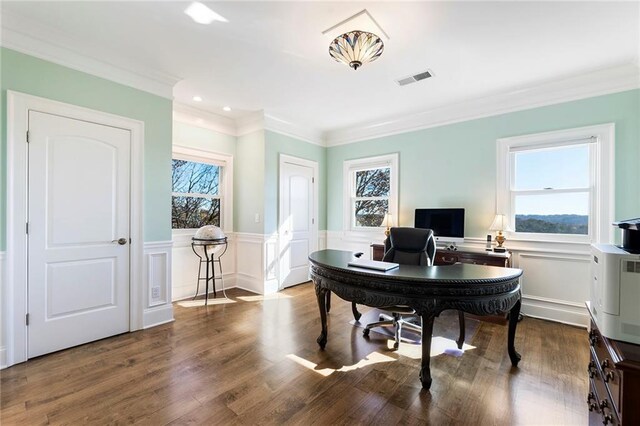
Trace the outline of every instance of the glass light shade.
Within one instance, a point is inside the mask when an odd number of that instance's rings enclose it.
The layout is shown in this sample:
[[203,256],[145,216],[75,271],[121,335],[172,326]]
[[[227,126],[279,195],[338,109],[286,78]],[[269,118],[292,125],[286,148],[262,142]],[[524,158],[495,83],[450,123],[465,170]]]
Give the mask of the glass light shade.
[[493,231],[503,231],[506,227],[507,223],[506,216],[501,214],[497,214],[494,219],[489,229]]
[[376,60],[382,53],[384,49],[384,44],[378,36],[372,33],[361,31],[352,31],[341,35],[334,39],[329,47],[329,54],[337,61],[345,63],[355,70],[364,64]]

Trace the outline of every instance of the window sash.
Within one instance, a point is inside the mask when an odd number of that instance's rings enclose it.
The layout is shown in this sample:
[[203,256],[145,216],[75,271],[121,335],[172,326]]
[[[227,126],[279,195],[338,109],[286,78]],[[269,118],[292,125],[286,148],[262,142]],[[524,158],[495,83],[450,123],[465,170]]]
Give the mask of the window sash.
[[[380,230],[380,227],[369,227],[357,225],[355,210],[356,203],[360,201],[387,201],[387,211],[396,218],[398,210],[397,202],[398,198],[398,171],[399,165],[397,153],[392,153],[379,156],[362,158],[343,161],[343,229],[348,232],[355,232],[364,231],[371,232]],[[389,169],[389,189],[388,194],[384,196],[368,197],[362,197],[356,196],[356,173],[362,171],[375,170],[378,169]]]
[[[504,233],[513,241],[534,241],[560,243],[590,243],[594,242],[607,243],[614,241],[614,233],[610,224],[613,219],[614,197],[615,190],[613,186],[615,165],[615,125],[611,123],[598,125],[497,139],[497,186],[496,213],[505,214],[509,221],[509,226]],[[514,195],[526,195],[519,191],[512,192],[513,188],[512,179],[515,165],[511,158],[513,152],[553,149],[580,144],[589,146],[589,188],[542,189],[535,195],[567,192],[565,193],[589,191],[589,235],[523,233],[514,231],[515,227]]]

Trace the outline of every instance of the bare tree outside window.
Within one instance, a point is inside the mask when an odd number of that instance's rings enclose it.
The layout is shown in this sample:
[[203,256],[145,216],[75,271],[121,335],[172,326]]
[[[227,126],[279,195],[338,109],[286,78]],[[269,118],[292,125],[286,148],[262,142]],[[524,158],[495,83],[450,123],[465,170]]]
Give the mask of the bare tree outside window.
[[198,228],[205,225],[213,225],[220,226],[221,198],[220,191],[220,177],[221,167],[217,165],[174,159],[172,163],[172,186],[173,190],[172,205],[172,229],[187,229]]
[[355,193],[353,199],[353,208],[355,219],[355,226],[360,227],[378,227],[382,225],[385,215],[388,211],[389,207],[390,185],[390,179],[391,171],[389,167],[364,170],[355,171]]

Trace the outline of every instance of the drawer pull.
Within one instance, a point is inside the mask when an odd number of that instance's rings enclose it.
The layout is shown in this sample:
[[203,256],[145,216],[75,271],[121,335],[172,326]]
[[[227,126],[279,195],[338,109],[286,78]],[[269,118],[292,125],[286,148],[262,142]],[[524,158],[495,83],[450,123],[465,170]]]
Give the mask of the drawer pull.
[[594,378],[596,374],[596,366],[595,361],[591,360],[588,365],[587,371],[590,378]]
[[589,407],[589,411],[594,411],[599,412],[598,410],[598,406],[595,402],[591,402],[593,403],[590,403],[588,407]]
[[591,330],[589,333],[589,342],[591,346],[595,346],[597,342],[597,334],[595,330]]
[[604,381],[606,382],[613,381],[614,379],[614,372],[612,371],[607,371],[611,366],[608,358],[601,362],[601,368],[604,375]]
[[609,414],[603,417],[603,424],[606,425],[610,423],[614,423],[614,419],[612,414]]
[[601,409],[604,409],[609,407],[608,400],[605,399],[601,401],[599,405]]
[[604,381],[608,383],[610,381],[614,381],[615,376],[613,372],[614,371],[610,371],[606,373],[604,377]]

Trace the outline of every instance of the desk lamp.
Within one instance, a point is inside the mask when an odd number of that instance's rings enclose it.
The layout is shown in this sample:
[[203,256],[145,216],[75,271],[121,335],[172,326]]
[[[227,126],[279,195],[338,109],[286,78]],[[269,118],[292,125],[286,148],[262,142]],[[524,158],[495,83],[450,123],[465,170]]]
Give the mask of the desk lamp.
[[389,237],[390,233],[390,228],[393,224],[392,223],[392,216],[391,214],[387,212],[384,217],[383,222],[383,226],[387,227],[384,233],[386,237]]
[[506,240],[502,233],[505,228],[507,223],[506,216],[501,214],[496,214],[496,215],[489,229],[492,231],[498,231],[498,235],[496,235],[495,240],[498,245],[495,250],[497,252],[503,252],[507,250],[503,246],[503,244]]

